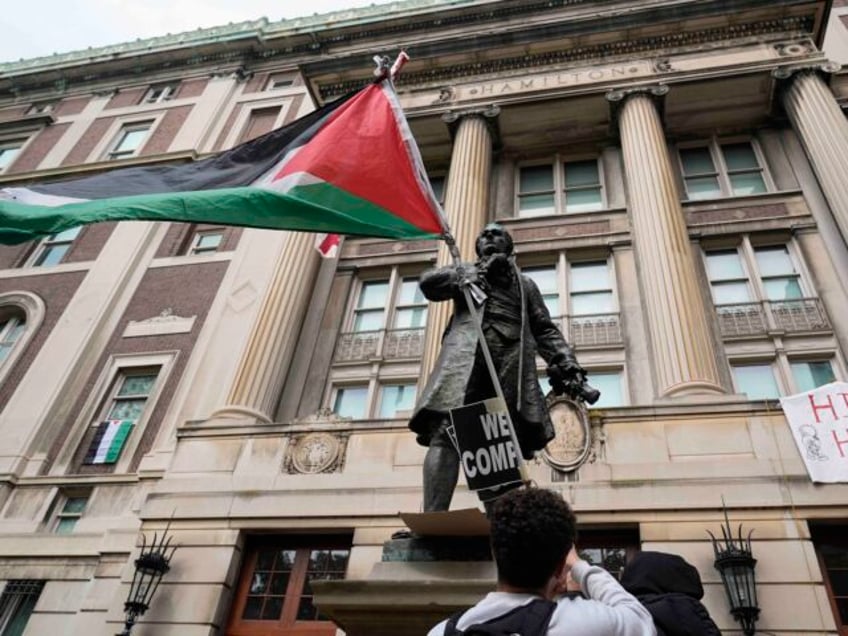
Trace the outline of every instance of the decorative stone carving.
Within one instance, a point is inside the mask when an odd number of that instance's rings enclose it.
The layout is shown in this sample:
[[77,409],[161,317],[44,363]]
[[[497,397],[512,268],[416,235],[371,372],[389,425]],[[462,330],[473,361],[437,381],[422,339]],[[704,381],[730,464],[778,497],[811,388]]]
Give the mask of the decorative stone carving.
[[342,471],[347,440],[347,436],[334,435],[330,433],[322,432],[318,433],[309,433],[292,438],[287,450],[284,465],[285,472],[292,474],[313,474],[337,472]]
[[791,57],[807,55],[815,52],[817,47],[809,40],[803,40],[801,41],[783,42],[774,44],[774,48],[780,57]]
[[795,74],[802,71],[817,71],[832,74],[837,72],[842,68],[839,63],[831,61],[825,61],[816,63],[795,65],[783,66],[776,68],[772,71],[772,75],[777,79],[782,80],[789,79]]
[[187,333],[191,332],[197,316],[183,317],[174,314],[172,308],[165,308],[159,315],[139,321],[130,321],[125,328],[123,335],[124,338],[160,335]]
[[593,446],[592,431],[585,405],[576,402],[563,396],[552,396],[548,398],[549,413],[557,436],[546,446],[542,453],[543,458],[551,467],[564,472],[569,472],[577,469],[587,460]]

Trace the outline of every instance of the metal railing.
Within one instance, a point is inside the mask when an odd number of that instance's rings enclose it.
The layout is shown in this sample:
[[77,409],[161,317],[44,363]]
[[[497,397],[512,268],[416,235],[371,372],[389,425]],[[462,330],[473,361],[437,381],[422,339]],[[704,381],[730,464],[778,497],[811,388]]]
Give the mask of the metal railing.
[[727,338],[763,335],[773,332],[784,332],[791,333],[825,331],[830,330],[831,326],[820,300],[816,297],[778,301],[767,301],[721,305],[716,306],[720,329],[722,337]]
[[376,359],[411,359],[420,358],[423,352],[424,338],[424,328],[413,328],[341,333],[338,339],[334,355],[334,362],[358,362]]

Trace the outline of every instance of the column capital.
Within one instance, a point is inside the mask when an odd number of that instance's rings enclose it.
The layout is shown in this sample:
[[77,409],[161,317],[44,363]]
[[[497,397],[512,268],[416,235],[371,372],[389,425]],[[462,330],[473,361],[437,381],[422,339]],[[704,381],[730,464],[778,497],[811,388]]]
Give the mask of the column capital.
[[448,127],[452,139],[454,139],[458,128],[462,120],[468,118],[480,118],[485,124],[491,136],[493,149],[498,150],[501,146],[501,139],[498,121],[498,117],[502,109],[497,104],[490,104],[492,105],[473,108],[446,111],[441,115],[441,119]]
[[625,101],[630,96],[641,94],[645,94],[653,98],[663,98],[670,90],[668,85],[663,83],[644,85],[608,90],[605,96],[606,100],[613,104]]
[[842,66],[836,62],[827,60],[822,62],[781,66],[773,69],[771,75],[778,80],[788,80],[802,72],[809,72],[831,74],[838,72]]
[[664,98],[668,93],[670,89],[668,85],[664,83],[657,83],[655,84],[647,84],[614,89],[609,90],[605,95],[606,100],[610,105],[610,132],[614,136],[618,133],[617,124],[623,107],[629,98],[638,95],[646,95],[654,102],[661,121],[664,121]]

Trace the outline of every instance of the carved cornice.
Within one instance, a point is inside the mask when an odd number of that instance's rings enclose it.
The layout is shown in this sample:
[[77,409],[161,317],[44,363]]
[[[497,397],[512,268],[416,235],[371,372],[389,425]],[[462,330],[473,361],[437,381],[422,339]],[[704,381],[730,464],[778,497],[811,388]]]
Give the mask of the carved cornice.
[[[565,66],[600,60],[631,59],[635,55],[645,58],[682,49],[690,50],[694,47],[709,49],[722,47],[730,40],[741,42],[748,40],[759,43],[763,36],[805,37],[813,27],[812,19],[801,17],[785,18],[698,31],[667,34],[629,40],[620,40],[589,46],[584,46],[486,61],[475,61],[451,66],[414,72],[406,70],[397,79],[395,83],[399,88],[424,86],[449,82],[456,83],[459,79],[502,74],[506,72],[559,65]],[[341,82],[322,84],[319,88],[322,99],[346,93],[361,87],[369,79],[364,76]]]

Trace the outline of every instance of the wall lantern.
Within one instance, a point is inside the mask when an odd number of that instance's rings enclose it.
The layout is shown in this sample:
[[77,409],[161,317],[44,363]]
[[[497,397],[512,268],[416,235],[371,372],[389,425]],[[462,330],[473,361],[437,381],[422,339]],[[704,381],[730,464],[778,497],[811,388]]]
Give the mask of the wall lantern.
[[710,531],[706,531],[711,537],[715,555],[715,568],[719,571],[734,619],[741,624],[745,636],[755,635],[755,625],[760,613],[757,598],[755,575],[755,568],[757,561],[752,555],[751,544],[752,529],[744,539],[742,533],[742,524],[739,525],[737,537],[733,537],[726,506],[722,498],[725,521],[725,525],[721,528],[723,539],[719,540]]
[[169,563],[177,547],[169,545],[173,537],[167,537],[167,527],[160,538],[155,534],[149,547],[146,543],[146,537],[142,533],[142,545],[139,557],[134,562],[135,570],[130,589],[124,607],[126,618],[124,630],[119,636],[130,636],[130,632],[138,617],[144,614],[147,610],[163,576],[169,571],[170,567]]

